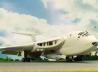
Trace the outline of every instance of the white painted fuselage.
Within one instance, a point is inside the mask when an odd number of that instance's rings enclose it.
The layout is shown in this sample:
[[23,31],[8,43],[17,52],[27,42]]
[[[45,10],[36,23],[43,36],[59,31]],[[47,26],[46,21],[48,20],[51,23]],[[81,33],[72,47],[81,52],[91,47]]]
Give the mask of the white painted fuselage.
[[41,50],[40,49],[43,51],[45,49],[50,49],[48,48],[53,49],[55,50],[58,46],[59,48],[59,45],[61,45],[57,52],[61,53],[59,54],[68,55],[80,55],[78,54],[82,55],[90,53],[91,51],[97,47],[98,43],[98,41],[95,36],[88,34],[88,32],[84,31],[86,32],[75,32],[69,33],[62,37],[57,38],[56,40],[56,38],[52,40],[50,39],[51,40],[47,40],[40,42],[36,42],[35,45],[36,43],[35,47],[36,45],[35,49],[37,50]]
[[[87,34],[87,36],[85,32],[84,33],[84,34],[79,35],[79,33],[77,32],[75,33],[71,33],[66,36],[65,36],[64,40],[65,38],[65,43],[64,44],[60,50],[60,54],[61,53],[65,55],[76,55],[80,54],[81,55],[88,54],[89,53],[97,47],[98,41],[95,36]],[[95,43],[95,45],[93,44],[91,43]],[[82,33],[84,32],[79,32]]]

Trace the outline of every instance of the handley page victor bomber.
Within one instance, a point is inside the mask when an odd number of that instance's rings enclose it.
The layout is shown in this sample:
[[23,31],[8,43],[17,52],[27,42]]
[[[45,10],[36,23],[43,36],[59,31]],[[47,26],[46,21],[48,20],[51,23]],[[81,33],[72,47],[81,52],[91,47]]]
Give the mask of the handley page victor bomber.
[[[13,51],[17,51],[18,52],[23,56],[24,56],[23,61],[31,61],[31,60],[33,56],[40,57],[44,60],[47,57],[42,58],[41,56],[45,56],[49,57],[48,56],[53,58],[54,57],[54,59],[60,59],[60,57],[56,57],[57,54],[58,55],[64,55],[66,56],[65,60],[68,61],[80,61],[82,60],[82,56],[88,54],[92,51],[96,49],[98,44],[98,41],[95,36],[91,35],[86,31],[79,31],[75,32],[72,32],[60,37],[50,38],[43,40],[36,41],[36,39],[33,39],[33,40],[32,44],[28,45],[24,45],[12,46],[4,47],[0,48],[1,51],[9,52],[9,53]],[[19,34],[31,36],[34,38],[34,36],[32,34],[18,33]],[[55,56],[53,56],[54,54]]]

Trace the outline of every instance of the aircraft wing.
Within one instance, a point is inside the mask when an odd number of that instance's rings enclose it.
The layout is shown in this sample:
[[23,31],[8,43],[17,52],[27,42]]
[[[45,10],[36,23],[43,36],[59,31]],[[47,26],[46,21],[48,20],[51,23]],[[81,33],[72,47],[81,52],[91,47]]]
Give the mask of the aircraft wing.
[[29,45],[25,45],[21,46],[12,46],[0,47],[0,51],[2,51],[2,54],[6,54],[17,55],[20,51],[25,50],[32,50],[33,48],[33,44]]
[[25,50],[36,51],[41,51],[39,50],[48,51],[52,50],[56,51],[63,45],[64,41],[64,39],[62,38],[52,38],[54,39],[43,40],[32,43],[33,42],[27,43],[29,42],[23,43],[17,43],[9,44],[5,44],[5,46],[1,46],[0,48],[0,52],[1,51],[5,53],[9,53],[7,54],[12,53],[14,53],[11,51],[16,51],[17,52]]
[[32,50],[33,48],[33,44],[29,45],[25,45],[21,46],[23,45],[19,46],[8,46],[0,47],[0,49],[1,51],[6,50],[18,51],[23,50]]

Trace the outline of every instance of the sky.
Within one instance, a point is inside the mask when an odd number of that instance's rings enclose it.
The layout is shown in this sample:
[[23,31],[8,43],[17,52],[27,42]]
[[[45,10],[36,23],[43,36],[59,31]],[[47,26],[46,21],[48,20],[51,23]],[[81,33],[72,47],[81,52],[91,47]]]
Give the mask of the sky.
[[[61,31],[63,33],[66,31],[79,30],[83,30],[85,26],[85,30],[86,29],[90,28],[88,29],[94,30],[91,26],[92,26],[92,20],[94,23],[94,21],[96,22],[98,17],[97,14],[98,10],[97,6],[98,2],[97,0],[65,0],[19,0],[0,0],[0,9],[1,7],[0,15],[2,27],[0,31],[0,35],[3,36],[4,36],[8,35],[3,32],[22,30],[23,31],[32,31],[36,32],[40,34],[44,34],[48,31],[50,34],[51,35],[55,32],[57,32],[59,35]],[[41,19],[42,25],[38,20]],[[59,30],[55,30],[58,28],[59,28]],[[97,26],[96,28],[95,30],[97,30]],[[42,28],[45,27],[45,29]],[[29,23],[32,22],[34,23]],[[37,25],[32,25],[35,24]],[[63,30],[66,29],[65,31]],[[35,18],[36,20],[34,20]],[[23,26],[24,24],[24,28]],[[36,22],[33,22],[34,21]]]
[[42,2],[39,0],[0,0],[0,7],[3,8],[7,9],[7,10],[15,12],[20,13],[28,14],[34,16],[47,19],[50,18],[48,16],[48,12],[43,6]]
[[98,0],[0,0],[0,38],[1,42],[0,44],[1,46],[5,46],[9,45],[10,46],[17,45],[28,44],[26,43],[30,44],[32,43],[31,38],[27,37],[29,39],[26,39],[26,37],[21,35],[20,36],[13,33],[18,32],[31,33],[35,33],[35,35],[33,36],[40,35],[42,36],[38,36],[38,40],[47,37],[45,38],[55,37],[59,36],[64,35],[68,32],[75,31],[80,31],[80,30],[84,31],[86,30],[95,35],[98,37]]
[[75,30],[75,29],[78,30],[87,30],[95,34],[97,34],[98,30],[98,0],[43,0],[43,2],[44,6],[48,9],[50,9],[52,18],[52,23],[57,25],[64,24],[64,25],[69,27],[69,30],[67,29],[65,29],[69,31],[72,29]]
[[[43,3],[39,0],[0,0],[0,8],[1,8],[7,11],[15,12],[16,13],[29,15],[38,17],[39,18],[44,18],[48,20],[49,20],[48,14],[48,10],[44,8]],[[12,35],[8,35],[7,31],[9,30],[6,30],[6,26],[5,28],[0,30],[0,37],[4,37],[5,38],[8,40],[11,39],[8,37]],[[13,42],[21,43],[21,41],[17,41],[19,42],[15,41],[12,40],[16,40],[16,38],[9,40]],[[0,15],[2,17],[3,14]],[[22,38],[24,37],[21,37],[18,39]],[[2,11],[1,9],[1,11],[0,14]],[[4,45],[3,43],[2,45]]]

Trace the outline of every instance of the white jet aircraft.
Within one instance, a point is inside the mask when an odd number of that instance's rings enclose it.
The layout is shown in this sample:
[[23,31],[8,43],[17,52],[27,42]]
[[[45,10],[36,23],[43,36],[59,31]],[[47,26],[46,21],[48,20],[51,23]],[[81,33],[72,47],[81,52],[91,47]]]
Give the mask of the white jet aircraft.
[[[17,52],[21,53],[22,56],[24,56],[23,61],[29,61],[33,58],[31,57],[38,57],[47,55],[48,57],[48,55],[52,56],[52,54],[59,55],[64,55],[66,56],[65,60],[66,58],[66,61],[80,61],[82,60],[82,56],[85,55],[89,54],[89,53],[97,48],[98,42],[98,41],[95,36],[91,35],[86,31],[78,31],[76,32],[72,32],[60,37],[51,38],[44,40],[36,41],[36,40],[31,44],[30,45],[12,46],[4,47],[0,48],[1,51],[4,51],[9,53],[13,51],[19,51]],[[25,34],[23,35],[27,35],[31,36],[31,34]]]

